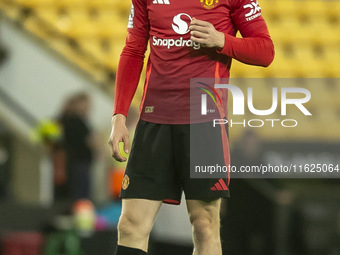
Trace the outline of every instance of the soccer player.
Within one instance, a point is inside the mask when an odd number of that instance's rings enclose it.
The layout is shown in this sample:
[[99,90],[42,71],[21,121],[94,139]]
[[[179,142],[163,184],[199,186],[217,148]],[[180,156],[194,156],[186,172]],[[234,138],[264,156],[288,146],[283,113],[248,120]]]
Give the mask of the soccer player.
[[[138,84],[148,41],[150,46],[150,56],[148,62],[143,96],[140,107],[140,119],[137,125],[131,151],[121,189],[122,211],[118,226],[118,243],[116,255],[138,255],[147,254],[149,235],[158,211],[162,203],[179,204],[182,192],[184,192],[190,221],[193,229],[194,255],[222,255],[221,249],[219,217],[221,198],[229,198],[229,178],[190,178],[190,133],[199,130],[198,134],[210,134],[212,123],[199,123],[190,121],[190,78],[212,78],[219,79],[228,78],[232,58],[247,64],[267,67],[272,61],[274,56],[274,48],[271,40],[257,0],[133,0],[129,18],[126,44],[122,52],[117,72],[115,88],[114,115],[112,119],[112,130],[109,141],[112,156],[119,161],[128,160],[119,152],[119,143],[123,141],[125,153],[129,153],[129,134],[125,124],[128,110]],[[209,137],[200,137],[193,142],[195,147],[206,148],[201,156],[209,160],[211,147],[221,148],[221,159],[225,165],[229,164],[229,150],[226,132],[226,128],[221,126],[220,131]],[[220,118],[227,118],[227,112],[220,109]],[[221,101],[226,101],[226,94],[220,93]],[[237,31],[241,32],[242,38],[235,37]]]

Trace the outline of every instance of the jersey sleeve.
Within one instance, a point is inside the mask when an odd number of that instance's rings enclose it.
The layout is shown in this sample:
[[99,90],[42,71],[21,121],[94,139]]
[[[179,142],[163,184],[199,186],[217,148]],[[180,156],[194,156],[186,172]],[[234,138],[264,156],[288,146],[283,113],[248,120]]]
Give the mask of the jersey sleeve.
[[249,37],[260,36],[270,38],[266,23],[262,16],[261,9],[257,0],[235,0],[237,1],[230,1],[233,2],[231,13],[231,17],[236,27],[240,32],[243,38]]
[[128,32],[138,36],[144,37],[148,37],[149,31],[149,23],[147,7],[147,0],[132,0],[131,9],[127,28]]
[[130,105],[137,88],[143,66],[145,54],[147,47],[149,29],[149,25],[147,11],[146,0],[132,0],[131,11],[129,16],[128,29],[128,33],[125,46],[121,54],[116,74],[115,87],[114,107],[113,114],[117,114],[119,113],[127,116]]
[[236,0],[234,1],[230,0],[231,4],[231,17],[235,26],[240,32],[243,38],[237,38],[229,34],[225,33],[225,44],[223,48],[220,52],[244,63],[252,65],[267,66],[273,61],[274,55],[274,46],[269,34],[267,26],[262,16],[261,9],[257,0]]

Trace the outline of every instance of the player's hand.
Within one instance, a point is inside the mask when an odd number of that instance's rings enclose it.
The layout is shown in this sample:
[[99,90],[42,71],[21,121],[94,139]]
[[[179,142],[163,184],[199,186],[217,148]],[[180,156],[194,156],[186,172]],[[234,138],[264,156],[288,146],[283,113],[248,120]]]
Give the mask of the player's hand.
[[124,147],[124,151],[127,155],[129,153],[129,149],[130,143],[129,138],[129,134],[128,130],[126,126],[126,117],[122,114],[117,114],[112,117],[112,128],[110,136],[108,143],[110,147],[111,154],[113,158],[120,162],[124,162],[128,159],[120,154],[119,143],[123,141]]
[[224,33],[217,31],[213,25],[211,23],[193,18],[191,22],[189,27],[192,41],[202,44],[202,46],[211,48],[214,47],[218,48],[219,50],[223,49],[225,42],[225,37]]

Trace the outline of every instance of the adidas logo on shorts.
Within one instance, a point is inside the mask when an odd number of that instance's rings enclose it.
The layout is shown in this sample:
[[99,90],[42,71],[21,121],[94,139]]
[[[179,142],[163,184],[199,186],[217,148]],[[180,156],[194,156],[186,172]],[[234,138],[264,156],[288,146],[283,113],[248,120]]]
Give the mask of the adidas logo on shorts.
[[211,190],[215,191],[217,190],[219,191],[228,190],[228,188],[224,181],[222,180],[224,179],[218,179],[220,180],[216,183],[215,184],[212,188],[211,186]]

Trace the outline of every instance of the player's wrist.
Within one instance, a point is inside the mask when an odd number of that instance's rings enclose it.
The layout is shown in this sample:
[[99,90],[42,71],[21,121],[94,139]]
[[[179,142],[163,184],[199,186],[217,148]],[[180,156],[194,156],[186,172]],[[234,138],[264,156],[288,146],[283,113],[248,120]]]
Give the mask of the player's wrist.
[[111,121],[112,124],[120,123],[121,124],[125,124],[126,122],[126,118],[127,118],[124,114],[118,113],[114,115],[113,114]]
[[218,32],[218,38],[216,47],[218,51],[222,51],[223,47],[224,49],[225,41],[225,34],[222,32]]

